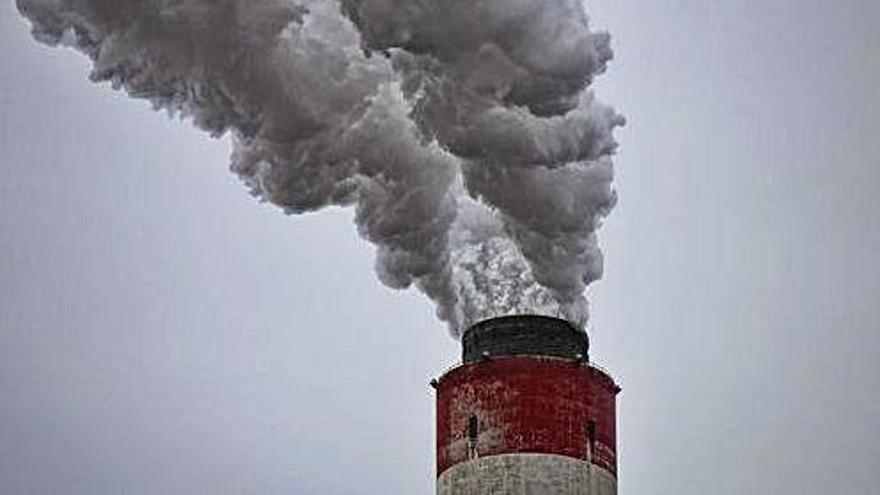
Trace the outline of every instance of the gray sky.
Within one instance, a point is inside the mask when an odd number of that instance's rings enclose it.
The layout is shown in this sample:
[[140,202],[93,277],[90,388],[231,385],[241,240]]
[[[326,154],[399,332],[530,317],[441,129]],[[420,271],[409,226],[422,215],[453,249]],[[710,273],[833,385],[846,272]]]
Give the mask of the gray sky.
[[[422,297],[383,288],[372,273],[372,249],[355,235],[350,212],[338,210],[292,218],[253,200],[227,168],[229,146],[107,88],[87,82],[88,61],[72,51],[46,48],[30,40],[26,23],[8,0],[0,8],[0,347],[0,492],[87,494],[217,493],[426,494],[433,491],[433,398],[426,381],[457,360],[459,350]],[[624,387],[619,404],[620,493],[693,495],[746,493],[874,495],[880,456],[880,258],[880,148],[876,145],[880,120],[880,4],[873,0],[738,2],[602,0],[588,2],[596,26],[612,31],[617,58],[597,87],[601,97],[628,116],[616,169],[621,201],[601,232],[607,275],[591,289],[593,359],[611,369]]]

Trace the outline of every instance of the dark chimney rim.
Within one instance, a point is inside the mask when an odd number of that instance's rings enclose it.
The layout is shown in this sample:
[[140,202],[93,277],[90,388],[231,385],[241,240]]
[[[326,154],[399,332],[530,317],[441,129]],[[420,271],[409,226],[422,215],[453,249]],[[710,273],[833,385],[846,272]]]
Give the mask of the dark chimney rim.
[[517,321],[528,322],[535,324],[548,324],[566,326],[575,332],[586,333],[570,321],[563,318],[538,314],[524,313],[522,314],[514,314],[499,316],[483,319],[469,326],[464,332],[463,336],[472,330]]
[[527,355],[566,358],[570,359],[580,355],[584,361],[588,361],[589,344],[587,334],[569,321],[549,316],[527,314],[502,316],[483,320],[469,327],[464,333],[461,339],[462,347],[462,362],[467,363],[504,356]]

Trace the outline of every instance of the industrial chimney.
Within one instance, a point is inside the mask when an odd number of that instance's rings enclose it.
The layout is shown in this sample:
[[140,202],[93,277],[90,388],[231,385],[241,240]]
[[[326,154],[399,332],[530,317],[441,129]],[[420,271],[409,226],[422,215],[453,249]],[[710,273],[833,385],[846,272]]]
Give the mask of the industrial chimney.
[[463,362],[432,383],[437,390],[437,495],[503,494],[508,495],[616,495],[616,394],[621,390],[609,375],[589,362],[587,335],[565,320],[550,317],[526,315],[494,318],[473,325],[462,335]]

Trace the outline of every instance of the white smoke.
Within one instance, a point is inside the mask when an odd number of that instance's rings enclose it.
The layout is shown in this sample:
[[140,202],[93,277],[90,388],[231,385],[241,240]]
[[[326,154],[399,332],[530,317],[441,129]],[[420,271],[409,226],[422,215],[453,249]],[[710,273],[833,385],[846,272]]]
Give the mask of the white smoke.
[[382,282],[396,288],[416,287],[436,302],[438,316],[455,332],[484,317],[517,312],[561,315],[580,324],[586,321],[585,286],[602,275],[602,259],[594,232],[615,203],[612,182],[613,129],[624,122],[613,110],[597,102],[587,88],[611,57],[607,34],[591,34],[580,0],[341,0],[155,0],[17,0],[20,11],[31,20],[35,37],[46,43],[73,46],[93,59],[92,80],[103,81],[187,118],[216,137],[230,132],[233,138],[232,167],[254,194],[294,214],[334,205],[354,205],[359,233],[377,246],[376,270]]

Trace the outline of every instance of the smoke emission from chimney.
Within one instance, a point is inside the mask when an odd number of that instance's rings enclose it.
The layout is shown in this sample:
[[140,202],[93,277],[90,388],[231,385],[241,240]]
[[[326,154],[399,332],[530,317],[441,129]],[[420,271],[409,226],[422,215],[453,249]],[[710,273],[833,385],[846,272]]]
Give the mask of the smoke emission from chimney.
[[17,0],[18,9],[32,22],[34,36],[45,44],[75,47],[93,61],[92,77],[186,119],[215,136],[232,135],[231,168],[255,195],[293,215],[334,205],[354,205],[358,232],[376,246],[376,271],[382,283],[395,288],[416,287],[436,303],[438,317],[447,322],[454,333],[485,317],[514,313],[558,314],[582,325],[587,319],[586,286],[602,275],[602,259],[595,232],[615,203],[612,160],[616,145],[612,133],[625,119],[595,99],[588,87],[612,57],[607,33],[591,33],[581,0],[394,1],[384,0]]

